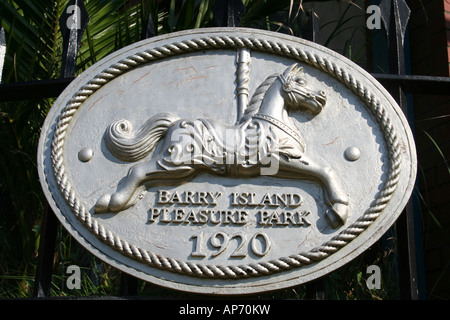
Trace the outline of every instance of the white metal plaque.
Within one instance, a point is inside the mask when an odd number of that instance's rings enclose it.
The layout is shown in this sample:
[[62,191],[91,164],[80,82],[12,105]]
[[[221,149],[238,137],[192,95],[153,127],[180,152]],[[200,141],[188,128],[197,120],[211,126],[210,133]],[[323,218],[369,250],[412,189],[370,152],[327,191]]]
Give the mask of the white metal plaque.
[[119,269],[150,282],[178,290],[221,295],[257,293],[301,284],[326,274],[350,261],[379,239],[398,217],[410,197],[416,177],[416,159],[414,143],[408,124],[397,104],[382,86],[366,72],[344,57],[328,49],[301,39],[264,31],[239,28],[194,30],[171,34],[140,42],[118,51],[99,62],[75,79],[57,100],[49,113],[42,131],[38,153],[40,178],[47,198],[61,222],[78,241],[95,255]]

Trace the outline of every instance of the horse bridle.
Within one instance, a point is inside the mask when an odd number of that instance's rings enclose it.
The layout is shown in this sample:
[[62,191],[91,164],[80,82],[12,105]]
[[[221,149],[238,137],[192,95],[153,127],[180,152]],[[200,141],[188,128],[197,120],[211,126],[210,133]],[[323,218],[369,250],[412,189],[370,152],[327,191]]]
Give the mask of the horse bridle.
[[300,136],[297,132],[287,125],[281,121],[268,115],[261,114],[257,113],[253,117],[270,123],[271,124],[277,127],[286,133],[290,136],[305,149],[305,145]]

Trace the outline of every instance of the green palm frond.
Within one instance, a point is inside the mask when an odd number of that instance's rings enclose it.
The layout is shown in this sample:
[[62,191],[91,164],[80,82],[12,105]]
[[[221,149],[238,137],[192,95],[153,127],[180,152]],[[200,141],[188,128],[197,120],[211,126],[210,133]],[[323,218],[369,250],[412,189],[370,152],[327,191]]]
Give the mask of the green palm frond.
[[53,1],[45,0],[37,2],[25,1],[14,1],[5,0],[0,1],[1,23],[5,30],[7,37],[7,51],[3,77],[4,82],[33,80],[49,78],[49,74],[54,77],[54,60],[56,56],[59,38],[58,18],[62,7],[61,3]]

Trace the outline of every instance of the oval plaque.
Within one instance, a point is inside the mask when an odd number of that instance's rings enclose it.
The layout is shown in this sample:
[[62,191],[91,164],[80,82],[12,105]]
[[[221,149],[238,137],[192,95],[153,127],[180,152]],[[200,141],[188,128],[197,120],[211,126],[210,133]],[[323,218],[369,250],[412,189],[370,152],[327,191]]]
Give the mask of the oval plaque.
[[406,204],[412,191],[416,173],[416,156],[412,135],[402,112],[387,91],[366,72],[352,62],[328,49],[301,39],[259,30],[216,28],[175,33],[140,42],[118,51],[99,62],[75,79],[57,100],[49,113],[43,128],[38,152],[40,177],[45,194],[61,222],[78,241],[95,255],[119,269],[147,281],[174,289],[207,294],[247,294],[283,288],[304,283],[330,272],[350,261],[379,239],[395,221]]

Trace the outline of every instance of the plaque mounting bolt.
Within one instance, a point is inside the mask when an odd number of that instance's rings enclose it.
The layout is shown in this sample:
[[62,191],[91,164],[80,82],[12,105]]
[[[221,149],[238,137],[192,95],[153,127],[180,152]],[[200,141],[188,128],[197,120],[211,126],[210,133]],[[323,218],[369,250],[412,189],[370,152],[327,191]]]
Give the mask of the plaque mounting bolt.
[[80,161],[84,162],[88,162],[93,156],[93,150],[89,148],[82,148],[78,153],[78,157]]
[[354,146],[347,148],[344,153],[345,158],[350,161],[355,161],[359,159],[361,155],[361,152],[359,148]]

